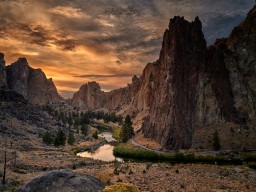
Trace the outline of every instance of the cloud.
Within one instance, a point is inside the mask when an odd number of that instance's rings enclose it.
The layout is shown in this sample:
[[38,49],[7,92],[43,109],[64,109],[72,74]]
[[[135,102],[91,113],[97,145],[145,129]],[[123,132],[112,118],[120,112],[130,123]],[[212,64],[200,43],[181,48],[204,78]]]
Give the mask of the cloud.
[[67,7],[60,6],[56,6],[58,7],[55,7],[49,10],[49,12],[55,14],[60,15],[71,18],[81,18],[86,16],[86,14],[82,12],[83,11],[79,8]]
[[225,37],[231,32],[232,28],[245,18],[246,14],[255,2],[248,0],[227,0],[223,1],[201,0],[120,0],[46,0],[42,1],[26,0],[0,0],[0,52],[5,52],[7,63],[13,62],[19,57],[27,57],[32,67],[41,68],[45,71],[47,77],[53,77],[58,89],[62,91],[73,91],[88,81],[94,80],[99,82],[105,91],[113,88],[125,86],[131,79],[133,73],[140,74],[147,63],[152,62],[158,59],[163,34],[168,25],[169,19],[176,15],[182,15],[189,20],[193,20],[197,15],[202,20],[205,37],[209,45],[214,43],[215,39]]
[[[237,14],[233,15],[218,15],[214,17],[210,18],[212,19],[208,21],[204,28],[204,34],[208,41],[208,44],[214,44],[216,38],[220,38],[227,37],[234,27],[235,26],[237,26],[244,18],[244,16],[240,14]],[[225,28],[227,30],[222,30]]]
[[84,75],[76,76],[74,77],[87,78],[95,79],[108,78],[115,78],[119,77],[117,78],[131,77],[135,75],[136,74],[115,74],[105,75],[91,74],[87,74],[89,75]]

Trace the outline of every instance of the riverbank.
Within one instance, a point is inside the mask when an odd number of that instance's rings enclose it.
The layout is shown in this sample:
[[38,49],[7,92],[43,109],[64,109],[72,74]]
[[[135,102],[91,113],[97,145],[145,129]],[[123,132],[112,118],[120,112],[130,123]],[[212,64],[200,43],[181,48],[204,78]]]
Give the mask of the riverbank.
[[122,157],[132,161],[153,162],[163,162],[177,164],[186,164],[191,163],[198,164],[227,165],[245,165],[255,169],[256,167],[256,155],[248,153],[242,152],[234,156],[230,153],[221,153],[214,155],[202,155],[194,153],[169,153],[157,152],[152,150],[148,150],[144,148],[133,146],[131,143],[121,144],[114,147],[114,155],[118,157]]

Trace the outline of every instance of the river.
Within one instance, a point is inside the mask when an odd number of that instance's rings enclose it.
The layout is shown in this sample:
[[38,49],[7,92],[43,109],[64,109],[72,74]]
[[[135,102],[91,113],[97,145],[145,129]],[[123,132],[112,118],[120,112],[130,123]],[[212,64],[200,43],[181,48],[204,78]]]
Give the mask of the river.
[[[123,160],[123,159],[115,157],[113,153],[114,146],[109,143],[106,143],[94,151],[90,152],[83,152],[77,153],[78,156],[83,157],[91,158],[97,160],[107,161],[108,162],[118,160],[116,161],[122,162]],[[100,137],[101,137],[105,138],[107,142],[111,142],[116,141],[112,136],[112,133],[108,132],[104,132],[97,135]]]

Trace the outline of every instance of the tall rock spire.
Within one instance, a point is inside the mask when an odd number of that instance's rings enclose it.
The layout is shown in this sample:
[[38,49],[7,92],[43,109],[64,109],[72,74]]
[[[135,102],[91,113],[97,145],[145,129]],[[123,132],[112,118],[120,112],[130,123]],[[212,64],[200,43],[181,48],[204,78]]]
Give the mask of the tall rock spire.
[[0,89],[5,89],[7,87],[6,72],[5,62],[4,55],[3,53],[0,53]]
[[159,59],[159,63],[154,80],[155,85],[154,96],[154,102],[150,105],[149,114],[143,124],[143,132],[146,137],[153,138],[164,146],[168,146],[170,148],[186,148],[190,147],[194,128],[194,117],[196,109],[196,91],[198,83],[200,71],[205,62],[206,44],[204,37],[200,20],[197,18],[192,22],[188,22],[182,17],[177,16],[170,20],[169,29],[166,30],[163,39],[163,44]]

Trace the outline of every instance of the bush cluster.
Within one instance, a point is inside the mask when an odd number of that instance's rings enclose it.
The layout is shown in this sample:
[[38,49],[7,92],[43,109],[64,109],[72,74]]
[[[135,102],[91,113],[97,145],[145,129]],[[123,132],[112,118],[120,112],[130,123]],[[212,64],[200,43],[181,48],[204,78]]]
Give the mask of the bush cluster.
[[241,165],[243,162],[242,160],[235,158],[229,158],[222,156],[215,156],[205,155],[207,156],[190,154],[178,153],[172,154],[162,153],[158,153],[154,151],[144,149],[140,148],[136,148],[130,147],[124,144],[118,144],[114,149],[114,155],[117,156],[124,157],[129,159],[157,161],[163,162],[176,163],[197,163],[214,164],[218,164],[222,165],[227,164]]

